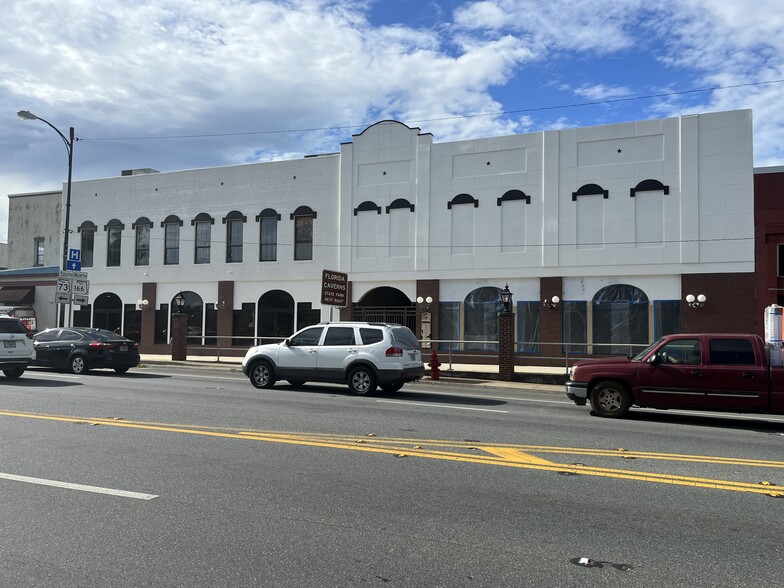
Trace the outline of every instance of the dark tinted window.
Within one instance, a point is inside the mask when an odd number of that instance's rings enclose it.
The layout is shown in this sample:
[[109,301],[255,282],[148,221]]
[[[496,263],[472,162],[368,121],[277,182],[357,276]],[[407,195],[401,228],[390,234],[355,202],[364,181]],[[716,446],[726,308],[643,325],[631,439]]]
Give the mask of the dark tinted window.
[[383,341],[383,332],[381,329],[367,328],[360,328],[360,334],[363,344],[366,345],[377,343]]
[[289,345],[293,346],[310,345],[317,345],[323,331],[323,327],[319,327],[315,328],[311,328],[301,332],[290,339]]
[[43,342],[52,341],[56,340],[59,333],[59,329],[50,329],[52,330],[47,330],[39,333],[35,335],[34,340],[39,342]]
[[60,333],[60,329],[48,329],[45,331],[41,331],[40,333],[36,333],[35,337],[32,337],[37,341],[54,341]]
[[10,333],[14,334],[27,333],[27,328],[20,321],[14,320],[0,320],[0,333]]
[[745,339],[714,339],[709,341],[711,364],[746,365],[752,365],[756,364],[753,346],[751,340]]
[[413,349],[418,349],[420,346],[418,341],[412,331],[406,327],[396,327],[391,329],[393,340],[406,348]]
[[329,327],[324,341],[324,345],[353,345],[355,342],[354,331],[353,327]]
[[63,330],[58,340],[61,341],[77,341],[83,338],[81,334],[74,331],[68,330]]

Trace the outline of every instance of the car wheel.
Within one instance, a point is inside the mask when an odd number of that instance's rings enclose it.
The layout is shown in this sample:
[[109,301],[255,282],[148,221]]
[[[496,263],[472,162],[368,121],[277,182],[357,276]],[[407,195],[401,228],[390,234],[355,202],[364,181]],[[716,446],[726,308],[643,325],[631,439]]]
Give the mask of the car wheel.
[[271,388],[275,382],[275,376],[271,364],[265,360],[259,360],[252,365],[249,374],[249,378],[252,385],[257,388]]
[[371,368],[364,366],[360,366],[353,369],[349,374],[347,383],[351,392],[357,395],[365,395],[373,393],[376,388],[376,378],[375,374]]
[[118,374],[125,374],[129,369],[129,367],[117,367],[113,370]]
[[288,380],[288,382],[291,386],[296,387],[300,387],[304,385],[305,384],[305,380],[296,380],[298,379],[291,380],[292,379]]
[[17,379],[21,377],[25,370],[25,368],[10,368],[2,370],[7,379]]
[[403,387],[403,383],[396,383],[392,384],[381,385],[382,391],[389,394],[394,393],[398,391]]
[[82,374],[87,372],[88,370],[87,362],[85,356],[81,355],[75,355],[71,357],[69,365],[70,372],[74,374]]
[[593,389],[590,396],[591,406],[595,414],[602,417],[617,418],[623,417],[629,410],[632,404],[632,398],[628,389],[624,384],[614,381],[601,381]]

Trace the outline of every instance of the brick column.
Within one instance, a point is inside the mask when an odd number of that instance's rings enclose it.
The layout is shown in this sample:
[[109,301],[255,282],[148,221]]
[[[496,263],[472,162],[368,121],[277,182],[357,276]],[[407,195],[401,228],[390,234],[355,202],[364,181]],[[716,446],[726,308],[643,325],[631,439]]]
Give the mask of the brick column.
[[187,337],[188,315],[184,313],[174,313],[171,318],[172,327],[171,352],[173,361],[185,361],[187,358]]
[[515,317],[514,312],[499,312],[499,381],[512,381],[514,372]]
[[155,330],[155,322],[157,303],[157,283],[153,282],[146,282],[142,284],[142,298],[148,301],[149,307],[141,310],[141,325],[140,352],[144,353],[151,349],[154,344]]

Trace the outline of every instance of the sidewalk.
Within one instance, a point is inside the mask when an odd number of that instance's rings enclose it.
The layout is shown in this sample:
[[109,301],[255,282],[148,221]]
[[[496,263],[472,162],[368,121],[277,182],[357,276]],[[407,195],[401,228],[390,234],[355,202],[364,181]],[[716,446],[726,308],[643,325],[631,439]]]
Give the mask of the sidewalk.
[[[563,382],[567,379],[566,368],[534,366],[515,366],[514,382],[498,381],[498,365],[492,365],[444,363],[440,369],[440,380],[432,380],[427,364],[425,375],[421,382],[435,384],[441,382],[446,383],[459,381],[463,385],[474,385],[487,387],[510,388],[564,393],[565,389]],[[141,354],[141,364],[152,365],[174,365],[198,368],[214,368],[241,371],[242,357],[221,357],[220,361],[212,357],[193,355],[188,355],[185,361],[173,361],[170,355]]]

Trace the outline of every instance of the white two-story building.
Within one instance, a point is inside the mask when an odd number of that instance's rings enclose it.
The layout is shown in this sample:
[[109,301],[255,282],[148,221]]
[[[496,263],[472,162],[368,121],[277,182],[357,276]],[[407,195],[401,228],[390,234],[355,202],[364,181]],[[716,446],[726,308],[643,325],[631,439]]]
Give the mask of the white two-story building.
[[[751,110],[742,110],[437,144],[430,134],[394,121],[381,121],[355,136],[336,153],[284,161],[162,173],[146,170],[72,184],[71,247],[81,247],[82,268],[90,277],[89,305],[74,307],[72,323],[117,329],[141,341],[143,352],[163,351],[168,341],[173,298],[181,292],[185,295],[191,347],[248,347],[252,337],[282,337],[307,324],[339,317],[407,323],[420,334],[441,341],[439,347],[472,352],[491,349],[496,340],[500,290],[507,285],[514,295],[519,350],[538,354],[569,353],[594,352],[599,345],[618,351],[670,332],[693,330],[747,330],[753,308],[743,308],[738,301],[754,288],[754,202]],[[323,270],[349,274],[348,308],[334,310],[321,304]]]

